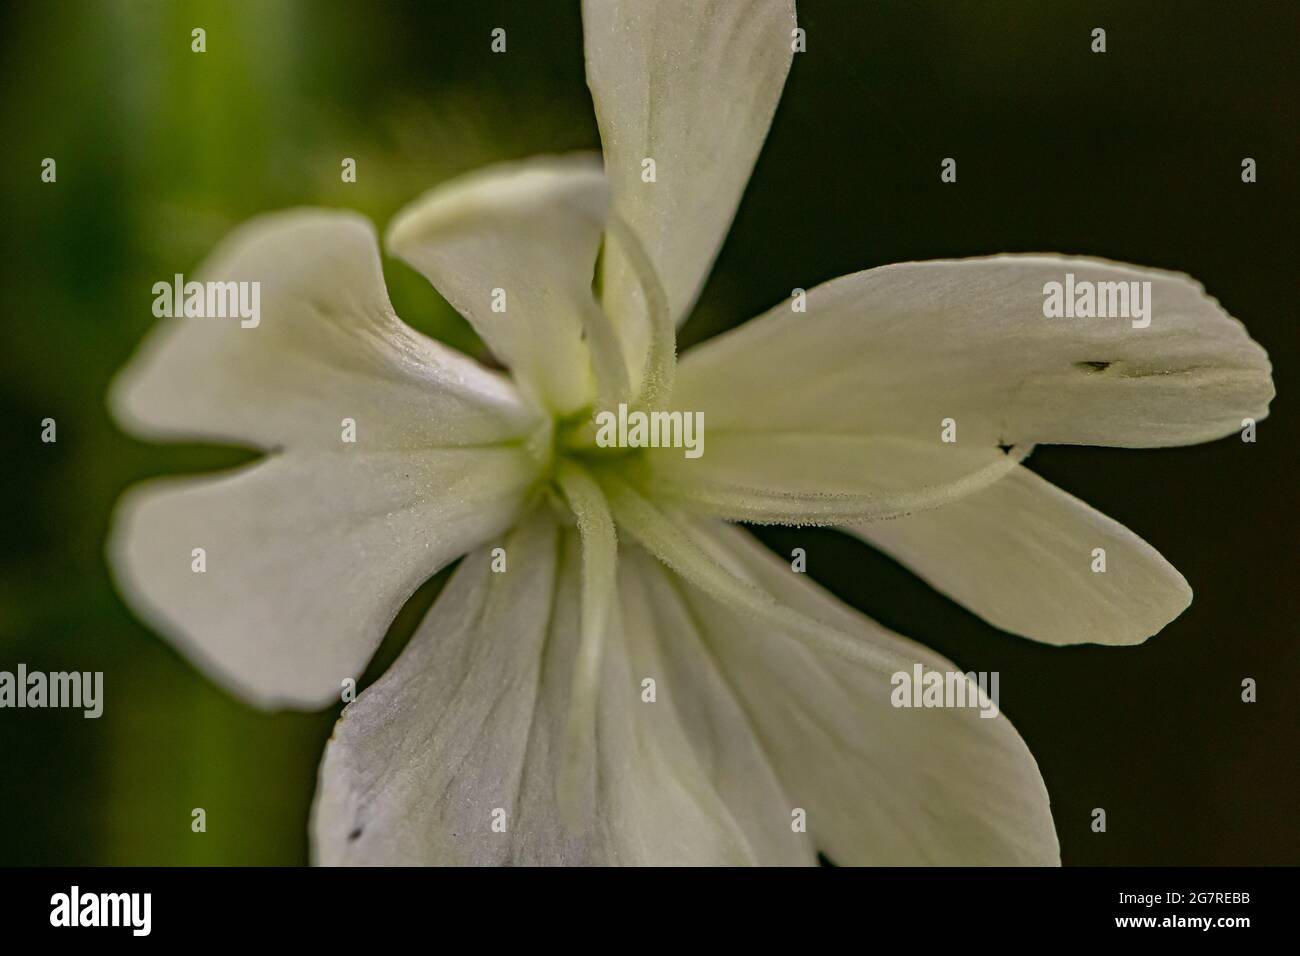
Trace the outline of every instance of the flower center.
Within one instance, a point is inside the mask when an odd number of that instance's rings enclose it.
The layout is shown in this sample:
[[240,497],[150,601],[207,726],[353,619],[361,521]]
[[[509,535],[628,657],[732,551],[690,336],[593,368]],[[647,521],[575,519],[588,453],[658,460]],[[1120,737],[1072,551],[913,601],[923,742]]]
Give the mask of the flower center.
[[581,464],[589,466],[601,466],[638,455],[642,449],[638,446],[608,442],[601,440],[597,414],[590,407],[555,421],[553,447],[556,458],[570,458]]

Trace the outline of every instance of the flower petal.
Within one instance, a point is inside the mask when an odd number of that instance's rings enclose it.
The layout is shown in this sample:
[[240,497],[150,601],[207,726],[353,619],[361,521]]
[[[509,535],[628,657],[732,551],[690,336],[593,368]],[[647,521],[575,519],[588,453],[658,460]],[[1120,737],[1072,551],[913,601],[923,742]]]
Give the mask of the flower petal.
[[806,833],[795,832],[790,825],[791,804],[731,681],[744,676],[724,673],[710,648],[697,616],[682,594],[685,583],[641,548],[624,549],[620,584],[629,640],[638,648],[655,649],[654,657],[642,652],[644,677],[655,679],[657,700],[645,706],[652,717],[666,717],[665,705],[671,708],[724,806],[743,831],[755,864],[764,865],[814,865],[815,849]]
[[492,574],[486,549],[466,558],[392,669],[345,709],[324,756],[313,817],[314,856],[324,864],[659,864],[752,862],[754,855],[699,764],[670,703],[642,704],[638,680],[654,666],[638,634],[626,640],[617,614],[605,649],[596,735],[597,765],[576,793],[583,802],[575,816],[583,825],[566,824],[556,793],[569,708],[567,699],[579,645],[581,553],[577,533],[561,531],[559,545],[553,520],[540,511],[514,531],[507,544],[508,572]]
[[[557,576],[555,524],[535,518],[522,525],[505,542],[506,572],[493,574],[487,547],[466,556],[393,666],[343,711],[323,757],[313,815],[313,855],[320,864],[389,864],[488,863],[503,860],[519,828],[515,803],[522,786],[521,772],[540,695],[541,668]],[[505,813],[506,834],[493,832],[494,809]]]
[[[400,607],[419,585],[446,564],[512,524],[537,476],[536,461],[524,448],[503,446],[391,451],[291,451],[225,476],[154,481],[130,490],[119,505],[108,545],[119,587],[137,613],[170,638],[218,683],[262,706],[318,707],[338,698],[345,678],[358,678]],[[204,571],[196,571],[194,549],[203,549]]]
[[591,286],[609,204],[609,188],[595,156],[581,154],[561,157],[542,157],[490,167],[442,184],[401,211],[391,223],[385,239],[389,249],[427,277],[441,293],[469,321],[501,360],[512,369],[516,379],[553,413],[564,415],[588,405],[595,394],[591,358],[582,334],[588,322],[600,326]]
[[536,416],[506,379],[408,328],[393,312],[386,293],[373,227],[364,218],[345,212],[300,210],[260,217],[234,231],[199,270],[202,282],[259,282],[259,324],[245,329],[237,318],[169,318],[159,323],[115,382],[109,399],[117,418],[128,430],[146,437],[208,439],[274,449],[290,445],[338,448],[342,419],[353,418],[363,443],[384,448],[477,444],[514,439],[536,426]]
[[[1086,642],[1111,645],[1138,644],[1163,628],[1189,605],[1193,593],[1184,578],[1154,549],[1131,531],[1020,466],[1007,477],[974,494],[940,508],[890,521],[856,524],[845,529],[896,558],[944,593],[1003,630],[1058,646]],[[1104,549],[1105,573],[1094,571],[1096,548]]]
[[[1088,259],[1037,255],[891,265],[836,279],[809,292],[806,314],[793,312],[788,303],[689,352],[680,364],[674,406],[704,411],[711,429],[883,434],[933,442],[946,418],[955,420],[957,442],[974,447],[1031,443],[1095,444],[1134,447],[1180,445],[1218,438],[1240,428],[1244,418],[1264,418],[1273,391],[1267,355],[1199,285],[1183,275]],[[1071,273],[1077,282],[1150,282],[1150,327],[1137,328],[1126,318],[1045,318],[1044,286]]]
[[[891,705],[891,675],[872,668],[851,666],[773,629],[756,629],[751,621],[685,583],[680,587],[714,658],[744,708],[792,806],[806,810],[808,830],[818,847],[838,864],[1053,865],[1060,861],[1047,793],[1032,755],[1004,715],[985,719],[976,708],[896,708]],[[699,530],[732,557],[732,572],[744,575],[786,605],[837,629],[850,631],[930,670],[955,671],[955,665],[883,628],[834,599],[771,554],[744,531],[715,522],[699,522]]]
[[[583,0],[587,79],[595,105],[616,214],[632,227],[658,271],[672,315],[679,321],[687,315],[721,246],[770,125],[792,60],[792,32],[796,25],[794,0]],[[606,245],[603,274],[603,300],[626,330],[635,369],[648,346],[651,324],[638,275],[618,241]],[[655,182],[643,181],[643,160],[655,161]]]
[[151,483],[128,493],[115,516],[109,549],[118,584],[132,605],[224,685],[262,705],[321,706],[340,691],[343,678],[357,677],[401,604],[425,578],[511,523],[535,482],[540,464],[529,443],[545,440],[543,423],[507,380],[409,329],[394,315],[387,299],[373,228],[354,214],[304,210],[260,218],[236,230],[200,270],[204,281],[259,283],[260,320],[246,329],[236,320],[188,317],[160,323],[114,386],[111,401],[122,424],[149,437],[190,437],[245,443],[274,452],[268,459],[230,475]]

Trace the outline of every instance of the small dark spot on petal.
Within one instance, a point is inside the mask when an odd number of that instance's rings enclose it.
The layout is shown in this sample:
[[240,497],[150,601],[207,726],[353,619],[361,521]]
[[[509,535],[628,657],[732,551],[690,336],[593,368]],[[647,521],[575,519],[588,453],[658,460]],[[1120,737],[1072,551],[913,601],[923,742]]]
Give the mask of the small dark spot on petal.
[[1074,363],[1074,366],[1079,369],[1090,372],[1105,372],[1113,363],[1109,361],[1081,361]]
[[348,838],[349,841],[354,841],[358,839],[362,834],[363,830],[360,826],[349,833]]

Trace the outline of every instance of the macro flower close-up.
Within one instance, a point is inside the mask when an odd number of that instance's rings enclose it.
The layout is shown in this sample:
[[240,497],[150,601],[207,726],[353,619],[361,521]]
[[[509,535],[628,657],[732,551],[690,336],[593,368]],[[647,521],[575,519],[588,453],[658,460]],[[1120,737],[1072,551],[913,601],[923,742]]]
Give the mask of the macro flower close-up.
[[[129,606],[222,688],[262,708],[317,709],[348,700],[323,756],[310,824],[313,860],[323,864],[816,864],[1057,864],[1061,860],[1047,791],[1032,753],[982,685],[979,707],[898,706],[899,675],[962,673],[962,668],[841,602],[744,526],[832,527],[873,546],[1000,630],[1048,645],[1135,645],[1158,633],[1192,601],[1192,587],[1148,542],[1029,469],[1035,445],[1159,448],[1218,440],[1265,418],[1274,391],[1267,354],[1197,282],[1182,274],[1073,255],[1021,254],[883,265],[798,289],[763,315],[679,352],[676,343],[735,216],[800,44],[794,3],[587,1],[582,4],[586,72],[604,155],[565,152],[489,166],[438,185],[388,222],[381,249],[421,273],[471,325],[492,355],[483,363],[408,327],[390,305],[375,227],[353,211],[303,208],[261,215],[230,233],[200,269],[203,284],[261,289],[256,320],[162,319],[112,385],[109,404],[123,429],[151,440],[198,440],[256,449],[262,458],[226,473],[154,480],[129,490],[114,515],[107,553]],[[458,560],[450,579],[389,671],[354,696],[351,692],[403,605],[425,581]]]
[[742,879],[764,926],[813,912],[822,931],[945,934],[976,925],[1003,944],[1169,928],[1232,936],[1285,923],[1285,871],[1300,861],[1294,620],[1299,615],[1295,294],[1300,4],[1003,0],[13,0],[0,6],[4,333],[0,357],[0,492],[9,505],[0,540],[0,877],[0,916],[13,943],[151,937],[168,946],[387,944],[451,919],[533,934],[554,922],[551,875],[636,932],[621,880],[672,882],[666,903],[647,910],[652,933],[684,935],[718,912],[718,886]]

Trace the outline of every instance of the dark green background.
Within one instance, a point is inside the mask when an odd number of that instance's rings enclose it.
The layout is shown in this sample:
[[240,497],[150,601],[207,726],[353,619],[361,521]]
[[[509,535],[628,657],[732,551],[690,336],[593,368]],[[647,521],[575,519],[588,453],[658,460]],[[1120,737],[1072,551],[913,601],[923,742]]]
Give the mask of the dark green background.
[[[774,126],[726,246],[684,339],[688,343],[756,314],[798,287],[885,262],[1009,251],[1080,252],[1190,272],[1271,352],[1280,395],[1254,446],[1233,439],[1164,452],[1052,447],[1035,452],[1030,466],[1143,535],[1183,572],[1197,593],[1191,609],[1143,647],[1055,649],[1001,634],[866,547],[825,531],[763,531],[774,547],[807,547],[811,573],[855,606],[974,669],[1002,671],[1003,705],[1040,761],[1067,864],[1299,863],[1296,548],[1297,54],[1300,5],[1288,2],[936,2],[807,0],[799,5],[809,51],[797,57]],[[152,283],[193,269],[225,230],[254,213],[300,203],[353,207],[382,223],[429,185],[492,160],[599,146],[583,72],[578,0],[426,2],[8,2],[0,12],[4,334],[0,350],[3,531],[0,535],[0,669],[104,670],[107,703],[98,722],[68,711],[0,711],[0,863],[294,863],[306,860],[306,820],[317,760],[335,714],[258,714],[222,694],[127,612],[111,588],[101,555],[108,513],[123,487],[149,475],[226,466],[248,456],[222,448],[146,446],[120,435],[105,415],[104,388],[151,323]],[[388,262],[394,305],[411,324],[472,350],[468,329],[415,273]],[[436,580],[408,605],[370,673],[378,674],[436,593]],[[958,158],[959,184],[940,185],[939,160]],[[509,53],[489,54],[489,30],[508,29]],[[358,159],[359,183],[339,183],[341,157]],[[58,419],[58,444],[39,443],[40,419]],[[1240,183],[1241,157],[1259,161],[1259,183]],[[207,808],[208,833],[190,833],[190,808]],[[1090,833],[1090,810],[1106,807],[1110,832]],[[58,184],[38,180],[43,157],[58,159]],[[1094,26],[1108,29],[1108,53],[1088,51]],[[1240,702],[1240,681],[1259,681],[1259,703]],[[208,52],[190,53],[192,27],[206,27]]]

